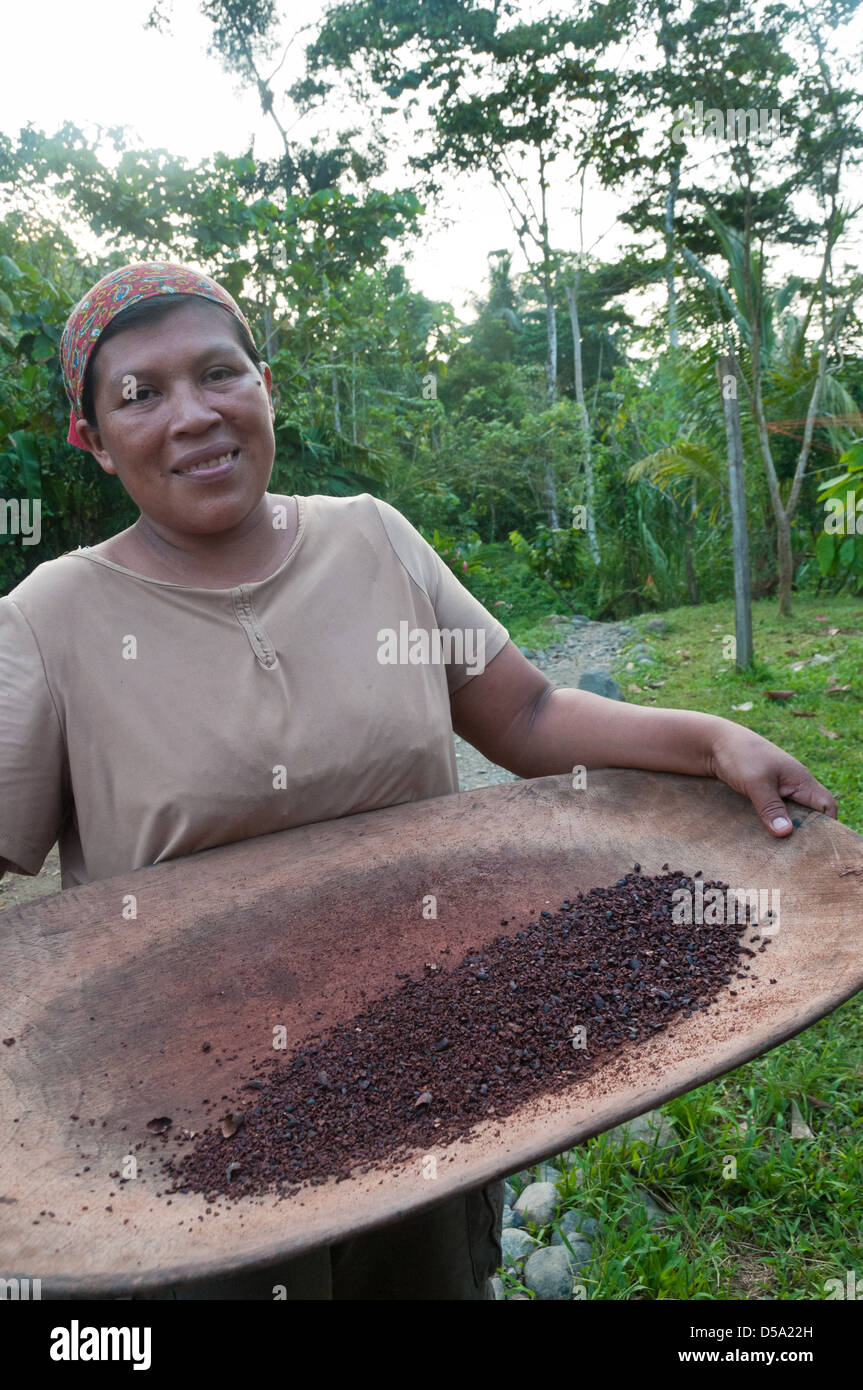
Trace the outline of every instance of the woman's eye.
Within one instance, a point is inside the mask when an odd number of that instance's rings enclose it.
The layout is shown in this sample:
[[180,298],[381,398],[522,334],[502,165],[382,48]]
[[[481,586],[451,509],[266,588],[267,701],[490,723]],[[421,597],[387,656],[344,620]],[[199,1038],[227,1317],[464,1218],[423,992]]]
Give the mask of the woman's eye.
[[223,374],[222,379],[226,376],[232,375],[231,370],[225,367],[213,368],[208,375],[212,379],[214,378],[219,379],[218,374]]

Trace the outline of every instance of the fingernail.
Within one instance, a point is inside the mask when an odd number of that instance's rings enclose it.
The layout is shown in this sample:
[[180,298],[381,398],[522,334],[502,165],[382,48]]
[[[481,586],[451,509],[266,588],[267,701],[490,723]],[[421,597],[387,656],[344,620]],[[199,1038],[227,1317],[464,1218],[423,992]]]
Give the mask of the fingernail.
[[790,824],[789,820],[784,817],[777,817],[772,822],[772,828],[777,831],[786,829]]

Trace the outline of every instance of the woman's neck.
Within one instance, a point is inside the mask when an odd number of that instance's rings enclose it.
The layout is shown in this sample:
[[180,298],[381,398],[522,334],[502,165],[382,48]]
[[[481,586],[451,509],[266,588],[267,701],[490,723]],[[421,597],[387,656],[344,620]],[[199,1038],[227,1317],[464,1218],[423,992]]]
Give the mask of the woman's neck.
[[268,578],[287,557],[297,533],[298,509],[295,497],[265,494],[254,516],[229,539],[222,535],[173,537],[160,531],[144,516],[127,530],[93,548],[93,552],[145,576],[185,585],[213,588],[227,588]]

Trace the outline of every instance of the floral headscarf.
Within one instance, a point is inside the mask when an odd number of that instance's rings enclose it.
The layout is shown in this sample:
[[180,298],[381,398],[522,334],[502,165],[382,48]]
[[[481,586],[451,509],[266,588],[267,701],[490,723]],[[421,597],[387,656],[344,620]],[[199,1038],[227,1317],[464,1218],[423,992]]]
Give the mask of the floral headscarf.
[[100,279],[74,308],[65,325],[60,344],[60,363],[67,394],[72,406],[67,442],[81,448],[85,447],[77,432],[75,419],[83,417],[82,392],[85,373],[90,355],[107,324],[124,309],[139,301],[159,295],[191,295],[211,300],[225,307],[241,322],[252,337],[248,322],[231,295],[213,280],[201,272],[165,261],[126,265]]

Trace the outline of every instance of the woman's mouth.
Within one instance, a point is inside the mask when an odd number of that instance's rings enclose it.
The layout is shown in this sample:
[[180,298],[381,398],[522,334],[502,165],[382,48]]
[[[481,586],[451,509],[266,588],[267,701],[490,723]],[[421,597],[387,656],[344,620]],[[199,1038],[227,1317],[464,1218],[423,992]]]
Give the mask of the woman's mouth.
[[239,457],[239,449],[235,449],[229,453],[213,457],[183,469],[172,470],[177,476],[202,480],[218,479],[228,476],[233,470]]

